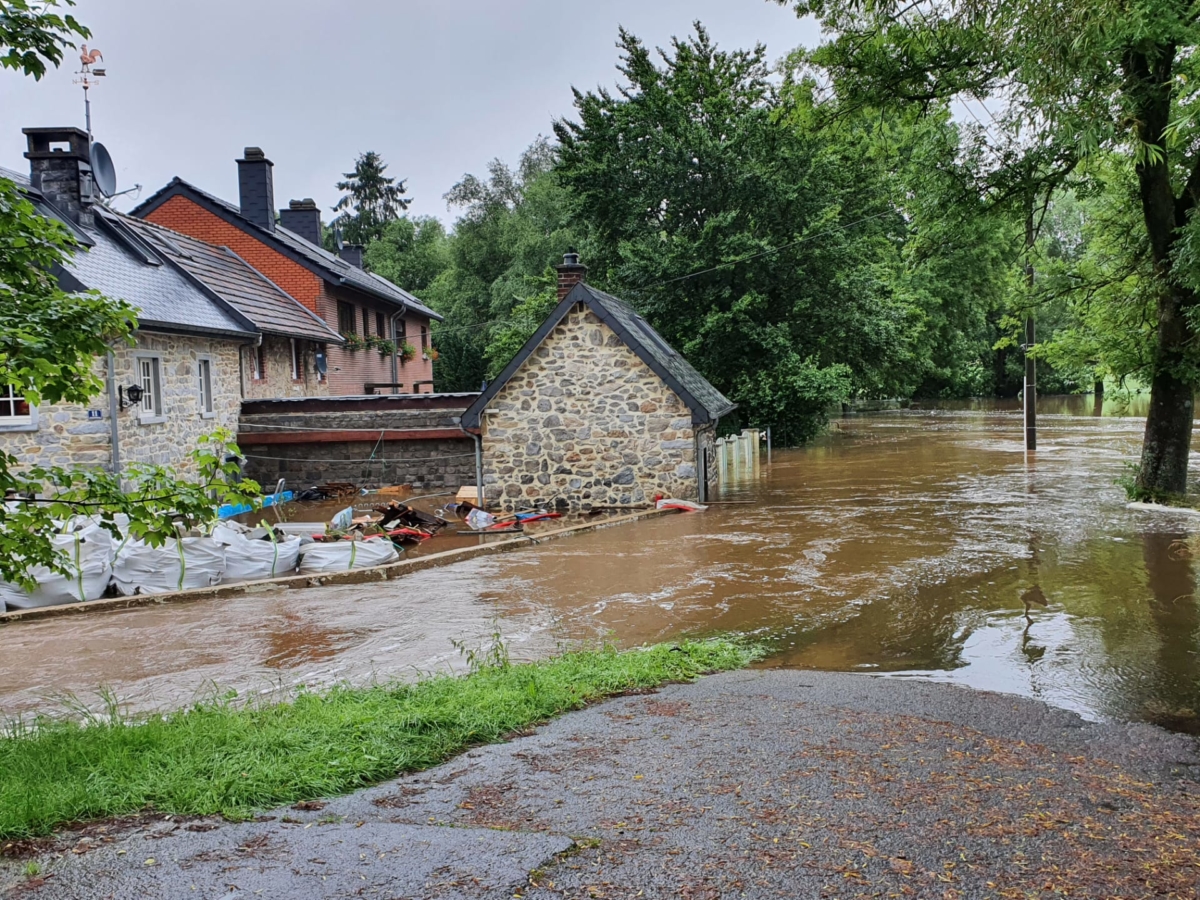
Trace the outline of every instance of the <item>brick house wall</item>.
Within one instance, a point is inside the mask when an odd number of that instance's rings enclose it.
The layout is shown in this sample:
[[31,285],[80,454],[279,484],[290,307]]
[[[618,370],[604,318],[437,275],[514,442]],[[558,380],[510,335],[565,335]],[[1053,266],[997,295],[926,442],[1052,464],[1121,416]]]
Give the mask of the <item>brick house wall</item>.
[[[122,386],[140,383],[136,368],[138,358],[157,357],[163,398],[161,417],[145,417],[132,407],[117,413],[122,467],[134,461],[169,466],[186,475],[194,471],[188,455],[199,436],[222,426],[236,432],[241,400],[239,381],[239,343],[227,340],[139,332],[136,347],[121,347],[114,352],[117,383]],[[33,422],[27,425],[0,425],[0,448],[16,456],[22,466],[111,466],[111,422],[107,391],[100,393],[86,407],[72,404],[46,405],[34,411]],[[199,360],[209,359],[214,407],[211,414],[205,414],[200,407]],[[98,358],[93,367],[98,375],[107,378],[107,359]],[[101,411],[102,419],[88,419],[88,409]]]
[[[389,383],[393,381],[390,356],[381,356],[373,347],[352,352],[344,347],[330,346],[328,350],[331,393],[338,395],[363,394],[366,382]],[[340,289],[325,284],[318,300],[317,314],[333,328],[340,331],[338,307],[339,300],[352,308],[356,335],[364,336],[364,310],[366,315],[370,335],[378,336],[378,316],[383,315],[384,335],[391,340],[391,317],[397,307],[364,296],[358,292]],[[408,341],[418,352],[410,361],[398,360],[396,382],[403,384],[406,392],[432,393],[433,384],[424,384],[419,391],[413,390],[414,383],[432,381],[433,361],[423,358],[419,330],[424,326],[428,335],[429,321],[423,317],[406,317],[396,323],[396,329],[405,333]]]
[[[626,506],[650,502],[655,493],[682,499],[698,499],[697,436],[688,407],[613,331],[582,304],[577,304],[492,399],[482,418],[484,490],[488,505],[509,511],[526,506],[555,505],[584,510],[603,505]],[[712,427],[707,426],[700,437],[706,447],[712,439]]]
[[[333,286],[303,266],[244,231],[183,196],[175,195],[146,215],[148,220],[218,246],[227,246],[327,323],[333,330],[339,330],[338,300],[353,305],[357,334],[363,335],[363,309],[367,310],[371,334],[377,334],[376,313],[384,313],[385,329],[390,329],[390,318],[396,307],[357,292]],[[327,350],[329,372],[328,392],[337,395],[363,394],[365,382],[391,383],[392,377],[390,360],[371,348],[354,352],[331,345]],[[409,362],[398,361],[397,381],[410,391],[412,383],[432,380],[432,361],[421,358],[420,328],[430,329],[427,318],[410,316],[405,322],[409,342],[418,350],[417,356]],[[432,386],[427,384],[422,390],[429,391]],[[276,396],[289,396],[289,391]]]

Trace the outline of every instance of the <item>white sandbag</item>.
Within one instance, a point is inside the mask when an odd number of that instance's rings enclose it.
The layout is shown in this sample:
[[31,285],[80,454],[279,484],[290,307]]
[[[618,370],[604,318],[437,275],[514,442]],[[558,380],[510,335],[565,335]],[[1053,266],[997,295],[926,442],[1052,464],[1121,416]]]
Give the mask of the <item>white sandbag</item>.
[[262,534],[262,530],[251,531],[232,528],[227,525],[218,525],[213,532],[213,539],[225,547],[225,573],[221,583],[236,583],[266,579],[294,574],[297,567],[302,541],[296,536],[290,536],[278,541],[256,538],[255,534]]
[[39,584],[32,593],[19,586],[0,581],[0,611],[36,608],[99,599],[108,587],[112,573],[111,555],[113,542],[110,534],[98,525],[88,522],[73,523],[75,530],[53,536],[51,540],[59,553],[66,557],[69,575],[62,575],[40,565],[33,567],[30,574]]
[[301,547],[299,571],[301,575],[320,574],[381,566],[397,561],[400,555],[391,541],[385,538],[378,538],[370,540],[354,541],[314,542]]
[[136,539],[129,539],[118,553],[113,569],[114,583],[123,595],[160,593],[213,586],[221,582],[225,569],[225,548],[211,537],[186,537],[181,539],[169,539],[160,547],[154,548]]

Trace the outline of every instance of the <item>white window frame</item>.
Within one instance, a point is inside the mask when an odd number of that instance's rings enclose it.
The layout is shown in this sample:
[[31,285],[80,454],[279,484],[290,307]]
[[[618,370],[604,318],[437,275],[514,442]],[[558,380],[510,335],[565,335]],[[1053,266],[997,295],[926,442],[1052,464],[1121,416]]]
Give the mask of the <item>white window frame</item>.
[[[38,411],[36,406],[29,404],[29,414],[24,416],[0,416],[0,432],[29,432],[38,430]],[[0,388],[0,404],[16,403],[18,399],[24,399],[23,395],[15,393],[11,386]]]
[[165,423],[168,418],[164,411],[162,391],[162,365],[161,356],[154,354],[140,354],[135,357],[135,383],[143,389],[143,396],[138,408],[138,423],[144,425]]
[[212,358],[208,356],[200,356],[197,361],[199,410],[202,418],[208,419],[216,416],[213,392],[214,382]]
[[301,350],[299,342],[294,338],[289,339],[291,355],[292,376],[292,382],[302,381],[303,369],[301,362]]

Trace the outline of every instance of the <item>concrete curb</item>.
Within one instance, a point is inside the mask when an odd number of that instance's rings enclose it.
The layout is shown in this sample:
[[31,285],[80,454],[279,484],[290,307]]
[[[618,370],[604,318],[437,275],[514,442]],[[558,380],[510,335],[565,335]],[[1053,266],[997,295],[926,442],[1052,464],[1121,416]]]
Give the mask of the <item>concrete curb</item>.
[[317,576],[301,575],[158,594],[126,596],[99,600],[0,613],[0,627],[48,618],[167,604],[226,598],[275,590],[280,588],[299,589],[333,585],[366,583],[384,581],[420,571],[479,557],[499,554],[525,548],[542,541],[584,533],[664,515],[676,511],[651,509],[600,520],[506,539],[471,547],[458,548],[377,567],[360,569]]

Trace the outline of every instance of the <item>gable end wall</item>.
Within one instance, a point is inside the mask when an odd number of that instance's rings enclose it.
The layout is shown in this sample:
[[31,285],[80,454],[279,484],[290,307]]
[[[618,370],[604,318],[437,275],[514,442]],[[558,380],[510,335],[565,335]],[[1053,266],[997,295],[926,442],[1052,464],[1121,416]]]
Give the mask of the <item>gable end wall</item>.
[[484,489],[488,505],[509,511],[530,506],[567,506],[572,509],[645,504],[657,493],[681,499],[698,499],[695,436],[688,407],[614,332],[582,304],[577,304],[492,399],[482,417]]

